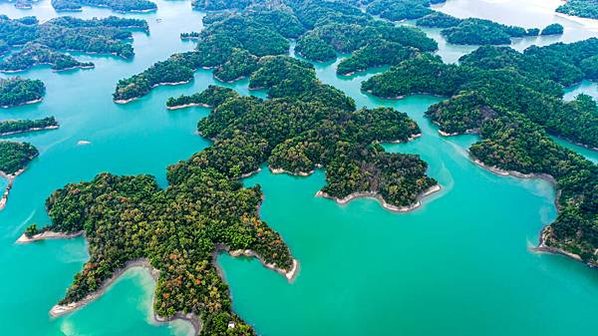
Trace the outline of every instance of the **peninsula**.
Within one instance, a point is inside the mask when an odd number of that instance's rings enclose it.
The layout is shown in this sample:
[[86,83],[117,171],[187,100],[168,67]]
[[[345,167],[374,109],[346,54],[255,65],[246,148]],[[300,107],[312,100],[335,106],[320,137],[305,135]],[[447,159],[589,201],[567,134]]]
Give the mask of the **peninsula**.
[[547,134],[567,138],[592,148],[598,146],[598,110],[596,102],[590,96],[581,95],[571,102],[562,101],[563,87],[586,79],[595,80],[598,67],[595,59],[598,46],[598,39],[592,38],[587,40],[569,44],[558,43],[544,47],[531,47],[521,53],[506,47],[482,47],[460,59],[460,65],[445,64],[436,57],[429,55],[406,61],[384,73],[373,77],[363,83],[362,89],[382,97],[394,97],[417,93],[429,93],[451,97],[446,101],[431,106],[426,115],[439,126],[442,134],[451,135],[467,133],[478,133],[482,139],[470,147],[470,154],[480,164],[493,170],[518,176],[547,178],[554,182],[558,192],[557,203],[559,214],[556,220],[544,229],[540,245],[542,249],[574,256],[590,265],[598,265],[596,224],[598,220],[598,204],[595,196],[598,185],[598,166],[554,142]]

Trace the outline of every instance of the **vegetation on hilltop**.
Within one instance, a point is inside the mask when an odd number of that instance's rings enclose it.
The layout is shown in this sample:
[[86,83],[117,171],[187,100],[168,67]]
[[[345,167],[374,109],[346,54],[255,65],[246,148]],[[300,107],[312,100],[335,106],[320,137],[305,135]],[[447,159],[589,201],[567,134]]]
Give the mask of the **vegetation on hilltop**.
[[564,28],[561,24],[555,23],[554,23],[547,26],[541,31],[540,35],[559,35],[563,34],[564,30]]

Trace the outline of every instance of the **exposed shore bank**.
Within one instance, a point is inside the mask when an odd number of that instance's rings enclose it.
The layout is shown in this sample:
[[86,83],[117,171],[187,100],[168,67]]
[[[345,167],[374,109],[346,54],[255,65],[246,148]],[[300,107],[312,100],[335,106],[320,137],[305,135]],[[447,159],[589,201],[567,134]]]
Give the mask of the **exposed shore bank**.
[[35,99],[21,103],[13,105],[4,105],[0,106],[2,108],[7,109],[9,108],[21,106],[34,104],[42,102],[43,98],[37,98],[39,99]]
[[417,196],[416,201],[412,204],[408,206],[397,206],[390,204],[385,201],[383,197],[376,192],[359,192],[353,193],[341,199],[330,195],[320,190],[316,193],[315,197],[321,197],[330,199],[335,201],[339,204],[344,205],[355,199],[360,198],[372,198],[378,200],[384,208],[390,211],[397,212],[407,212],[411,211],[420,207],[424,198],[441,190],[441,186],[437,184],[424,191]]
[[54,239],[70,239],[78,237],[83,235],[84,231],[78,231],[70,234],[50,231],[46,231],[29,237],[24,233],[17,239],[16,243],[23,244],[30,243],[38,241]]
[[[150,90],[157,87],[162,86],[174,86],[179,85],[186,84],[190,83],[193,79],[191,79],[186,81],[172,82],[163,82],[155,84],[150,87]],[[119,104],[126,104],[130,102],[134,101],[143,97],[145,94],[141,96],[137,96],[126,99],[117,99],[113,100],[114,103]]]
[[189,103],[187,104],[171,106],[167,106],[167,109],[170,110],[175,110],[187,108],[192,107],[203,107],[208,108],[212,107],[207,104],[201,103]]
[[53,126],[39,127],[35,127],[27,129],[15,131],[0,133],[0,137],[2,136],[6,136],[18,134],[25,133],[40,131],[51,130],[58,129],[60,125],[51,125]]
[[[53,317],[58,317],[67,314],[84,306],[93,301],[105,293],[114,282],[127,271],[133,268],[139,267],[147,270],[155,281],[157,281],[159,277],[159,271],[152,266],[146,258],[140,258],[142,259],[133,260],[125,263],[125,266],[114,272],[112,276],[103,283],[100,289],[79,301],[63,305],[58,304],[52,307],[49,313]],[[198,335],[201,330],[201,323],[198,317],[193,313],[188,314],[176,313],[172,318],[167,318],[157,315],[153,308],[154,306],[155,295],[152,295],[152,303],[151,307],[153,320],[157,323],[164,323],[173,321],[177,319],[185,320],[192,324],[195,330],[195,334]]]
[[1,198],[0,199],[0,211],[2,211],[5,207],[8,200],[10,191],[12,188],[14,181],[15,178],[22,173],[26,169],[22,169],[12,174],[7,174],[1,171],[0,172],[0,177],[6,179],[7,181],[7,185],[5,190]]
[[261,257],[255,251],[247,249],[248,250],[233,250],[231,251],[229,247],[222,245],[218,245],[216,253],[223,251],[234,257],[239,257],[243,256],[248,257],[254,257],[260,261],[264,267],[273,270],[282,275],[290,282],[294,280],[298,273],[299,266],[299,262],[295,259],[293,259],[293,264],[289,270],[279,268],[276,264],[268,263]]

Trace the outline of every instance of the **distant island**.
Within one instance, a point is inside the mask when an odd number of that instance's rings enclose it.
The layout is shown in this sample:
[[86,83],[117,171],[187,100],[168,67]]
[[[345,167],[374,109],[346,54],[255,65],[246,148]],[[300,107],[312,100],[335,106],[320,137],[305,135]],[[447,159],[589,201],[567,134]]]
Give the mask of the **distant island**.
[[52,0],[51,3],[54,9],[59,12],[81,11],[83,6],[96,7],[106,7],[111,9],[114,11],[122,13],[135,12],[146,12],[155,11],[157,8],[156,4],[150,1],[144,0],[130,0],[126,1],[110,0]]
[[5,136],[23,133],[38,131],[57,129],[60,126],[54,117],[48,117],[43,119],[33,120],[10,120],[0,121],[0,136]]
[[559,24],[552,24],[546,27],[542,30],[535,28],[525,29],[521,27],[504,25],[488,20],[476,18],[471,18],[461,19],[439,12],[433,12],[415,21],[417,26],[435,28],[442,28],[441,35],[450,43],[464,45],[506,45],[511,44],[511,38],[519,38],[528,36],[549,35],[557,35],[563,33],[563,26]]
[[144,20],[117,18],[113,16],[101,19],[84,20],[71,17],[59,17],[41,23],[34,17],[25,17],[17,19],[11,19],[4,15],[0,15],[0,40],[3,40],[10,49],[19,48],[16,52],[0,62],[0,71],[7,72],[23,71],[37,65],[48,64],[56,71],[78,68],[86,68],[93,67],[92,63],[78,61],[71,56],[64,53],[64,51],[75,51],[87,53],[110,54],[129,59],[135,55],[131,43],[132,35],[130,30],[148,30],[148,25]]
[[5,108],[15,107],[16,106],[40,102],[45,93],[45,86],[42,81],[38,80],[25,79],[17,77],[5,79],[0,78],[0,107]]
[[556,10],[557,12],[578,17],[594,19],[598,19],[598,1],[594,0],[567,0],[563,5],[559,6]]

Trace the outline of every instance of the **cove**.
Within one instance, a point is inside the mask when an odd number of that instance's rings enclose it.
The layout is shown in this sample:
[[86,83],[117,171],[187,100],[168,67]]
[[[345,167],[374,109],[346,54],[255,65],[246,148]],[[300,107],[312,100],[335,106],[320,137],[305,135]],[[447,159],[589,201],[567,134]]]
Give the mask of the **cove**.
[[[422,113],[441,98],[414,96],[398,101],[380,100],[359,92],[360,83],[374,72],[348,78],[336,77],[334,64],[317,65],[318,78],[350,94],[360,106],[392,106],[411,115],[421,127],[424,136],[410,143],[386,146],[387,150],[420,154],[429,165],[429,173],[441,183],[443,191],[426,200],[422,208],[407,214],[388,213],[375,200],[359,199],[344,206],[313,196],[325,182],[321,171],[306,179],[272,174],[265,170],[245,182],[249,185],[259,183],[265,192],[262,218],[279,231],[302,266],[298,277],[292,285],[279,275],[262,267],[257,261],[221,256],[218,260],[231,287],[235,310],[263,335],[320,335],[455,334],[466,335],[543,334],[550,335],[590,334],[596,329],[592,322],[598,310],[598,277],[594,271],[565,257],[531,252],[529,248],[537,244],[539,230],[555,218],[554,189],[544,181],[499,177],[472,164],[465,149],[477,139],[472,136],[441,138]],[[9,335],[153,335],[186,334],[191,330],[186,323],[152,324],[149,309],[154,283],[146,272],[136,269],[128,272],[101,298],[73,314],[52,320],[47,311],[58,301],[87,257],[84,240],[50,241],[22,246],[13,244],[24,228],[31,223],[47,224],[44,201],[52,191],[69,183],[89,179],[103,170],[118,174],[153,174],[165,186],[165,167],[206,147],[209,141],[195,135],[195,125],[209,110],[197,108],[168,112],[163,105],[168,97],[196,92],[215,82],[210,71],[197,71],[193,83],[174,87],[161,87],[138,101],[125,105],[113,105],[110,96],[118,79],[137,73],[176,51],[190,50],[194,44],[179,41],[178,33],[201,29],[201,12],[192,12],[188,1],[158,1],[157,13],[127,16],[148,19],[150,34],[134,33],[136,56],[131,63],[111,57],[79,56],[96,63],[96,69],[56,74],[43,67],[21,74],[26,77],[43,79],[49,89],[42,104],[0,111],[0,118],[35,118],[53,115],[61,122],[61,130],[11,138],[30,141],[40,149],[41,155],[15,183],[7,209],[0,213],[0,332]],[[36,15],[43,19],[56,16],[48,1],[41,1],[30,11],[17,10],[10,4],[0,4],[0,11],[12,17]],[[82,13],[67,13],[78,17],[109,16],[113,12],[85,7]],[[243,94],[249,94],[246,81],[229,85]],[[457,57],[468,51],[456,48],[449,50]],[[77,144],[82,140],[91,142],[86,145]]]

